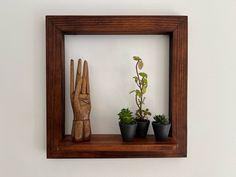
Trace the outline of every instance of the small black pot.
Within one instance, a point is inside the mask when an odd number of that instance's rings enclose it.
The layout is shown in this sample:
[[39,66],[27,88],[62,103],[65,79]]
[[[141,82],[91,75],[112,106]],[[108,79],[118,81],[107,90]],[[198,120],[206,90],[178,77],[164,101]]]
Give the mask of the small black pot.
[[146,137],[150,122],[151,121],[144,119],[146,120],[140,120],[136,119],[137,123],[136,136],[137,137],[141,138],[145,138]]
[[123,141],[129,142],[133,140],[135,136],[136,131],[137,123],[131,124],[123,124],[119,122],[119,125]]
[[158,124],[154,121],[153,120],[152,124],[155,135],[156,140],[166,140],[168,137],[171,125],[172,124],[162,125]]

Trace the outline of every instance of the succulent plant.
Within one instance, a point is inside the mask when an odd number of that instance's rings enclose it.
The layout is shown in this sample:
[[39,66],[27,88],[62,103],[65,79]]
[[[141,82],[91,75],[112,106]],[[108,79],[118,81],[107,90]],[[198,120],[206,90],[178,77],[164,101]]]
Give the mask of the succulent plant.
[[161,125],[165,125],[169,124],[169,119],[167,117],[167,115],[166,117],[163,113],[162,115],[155,115],[153,118],[157,124]]
[[118,114],[119,117],[119,121],[123,124],[131,124],[135,123],[135,120],[133,116],[131,111],[127,108],[126,109],[124,108],[122,109],[121,110]]

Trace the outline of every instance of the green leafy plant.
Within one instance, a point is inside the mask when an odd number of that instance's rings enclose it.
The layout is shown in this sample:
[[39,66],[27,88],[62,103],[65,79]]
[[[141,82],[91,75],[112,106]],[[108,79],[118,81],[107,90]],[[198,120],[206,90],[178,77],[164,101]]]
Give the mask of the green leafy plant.
[[161,125],[165,125],[169,124],[169,119],[166,117],[168,116],[166,116],[162,114],[163,115],[155,115],[153,118],[157,124]]
[[137,56],[133,56],[133,60],[136,61],[135,69],[136,71],[136,76],[133,77],[136,84],[138,88],[134,90],[131,91],[130,94],[133,93],[135,94],[135,101],[138,108],[135,114],[137,119],[143,120],[147,119],[148,118],[146,117],[151,115],[148,108],[144,109],[144,102],[146,97],[144,97],[145,92],[146,93],[148,85],[148,75],[144,72],[140,72],[142,69],[144,64],[141,58]]
[[131,111],[127,108],[125,109],[124,107],[120,112],[119,114],[118,112],[119,120],[122,124],[131,124],[135,123],[135,120],[133,116]]

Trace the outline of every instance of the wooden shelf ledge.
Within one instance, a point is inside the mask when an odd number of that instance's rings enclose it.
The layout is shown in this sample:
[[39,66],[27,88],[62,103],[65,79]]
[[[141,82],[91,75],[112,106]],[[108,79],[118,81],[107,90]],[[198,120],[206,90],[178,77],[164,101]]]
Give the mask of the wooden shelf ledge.
[[110,152],[154,152],[167,151],[171,151],[176,150],[177,146],[177,142],[172,138],[167,139],[169,140],[163,141],[156,141],[154,136],[152,135],[147,136],[147,138],[143,139],[135,138],[134,141],[130,142],[123,142],[121,136],[122,135],[106,134],[107,135],[101,134],[94,134],[96,135],[92,135],[91,140],[87,142],[83,142],[77,143],[73,142],[71,136],[66,135],[63,141],[59,147],[59,150],[66,151],[78,151],[82,152],[87,151],[98,151],[103,152],[101,151]]

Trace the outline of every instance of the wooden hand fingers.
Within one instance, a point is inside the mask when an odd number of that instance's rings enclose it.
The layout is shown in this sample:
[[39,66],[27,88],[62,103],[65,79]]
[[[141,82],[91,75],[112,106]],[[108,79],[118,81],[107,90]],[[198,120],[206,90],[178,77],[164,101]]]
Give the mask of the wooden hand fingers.
[[89,74],[88,63],[85,59],[83,67],[83,74],[82,81],[83,79],[82,84],[82,88],[81,93],[84,94],[88,94],[89,96],[90,92],[89,79]]
[[71,103],[73,101],[74,97],[74,60],[71,59],[70,64],[70,93]]
[[86,66],[87,68],[87,73],[86,77],[87,75],[86,81],[87,79],[86,86],[86,92],[89,96],[90,94],[90,88],[89,79],[89,75],[88,62]]
[[88,68],[88,64],[86,60],[84,62],[83,69],[82,84],[82,88],[81,92],[82,94],[86,94],[87,84],[87,80]]
[[75,96],[78,100],[79,98],[79,97],[81,90],[82,80],[81,73],[82,61],[83,60],[79,59],[77,67],[76,81]]
[[[89,95],[90,91],[89,80],[88,63],[86,60],[84,61],[83,66],[83,72],[82,69],[82,61],[80,58],[78,61],[75,85],[74,87],[74,62],[75,61],[71,60],[71,98],[76,99],[73,101],[79,102],[80,97],[81,93],[82,95],[85,94]],[[89,100],[91,99],[89,98],[88,98]]]
[[77,86],[77,85],[79,81],[81,78],[81,70],[82,60],[80,59],[79,58],[77,68],[76,81],[76,88]]

